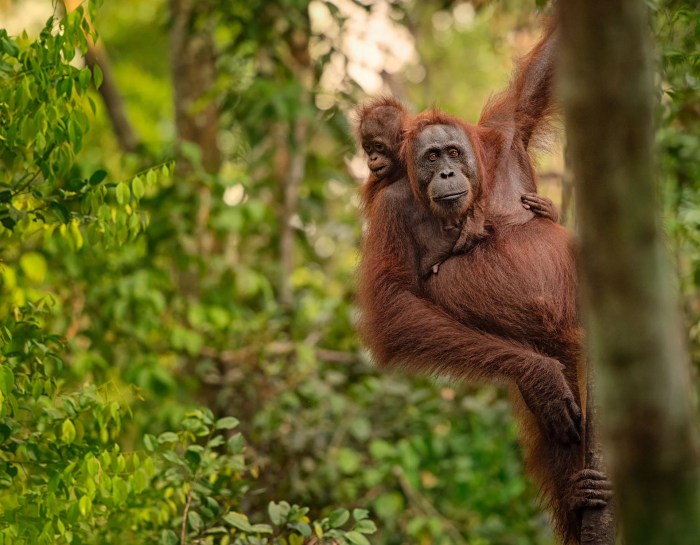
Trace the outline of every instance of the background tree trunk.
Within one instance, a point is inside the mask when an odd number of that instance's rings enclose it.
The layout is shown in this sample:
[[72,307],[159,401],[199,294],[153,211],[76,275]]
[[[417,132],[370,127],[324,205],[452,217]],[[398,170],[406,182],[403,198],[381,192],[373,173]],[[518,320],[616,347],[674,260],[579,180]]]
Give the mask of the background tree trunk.
[[[194,0],[170,0],[169,4],[172,23],[170,41],[172,78],[174,90],[175,119],[178,143],[188,142],[196,145],[201,153],[201,167],[207,173],[216,174],[222,165],[222,155],[218,145],[219,119],[219,109],[211,93],[216,79],[216,59],[211,26],[205,5]],[[201,255],[209,255],[213,252],[214,236],[208,227],[212,206],[212,191],[210,186],[201,183],[196,186],[197,202],[194,239],[194,250]],[[184,177],[193,172],[195,167],[181,154],[181,147],[175,170]],[[183,285],[192,290],[193,286],[186,280]]]
[[200,148],[202,165],[207,172],[213,173],[218,171],[222,160],[217,141],[219,126],[219,110],[213,98],[207,96],[214,87],[216,73],[214,46],[212,40],[212,30],[209,26],[205,14],[200,12],[204,8],[195,0],[170,0],[170,10],[172,19],[171,42],[171,58],[174,90],[175,94],[175,117],[178,140],[192,142]]
[[618,0],[561,0],[562,36],[562,93],[575,178],[581,242],[582,299],[588,334],[590,361],[596,368],[602,437],[616,490],[623,536],[629,545],[697,543],[700,535],[700,487],[697,438],[691,404],[688,360],[679,310],[659,219],[652,153],[653,92],[646,3]]
[[[121,149],[127,152],[135,152],[141,144],[138,137],[127,117],[123,99],[116,82],[106,50],[103,44],[94,42],[92,36],[88,33],[86,37],[87,41],[87,50],[85,56],[85,62],[93,73],[96,65],[100,68],[103,78],[102,84],[98,90],[103,100],[116,137]],[[83,3],[79,0],[63,0],[67,12],[71,12],[76,9]]]

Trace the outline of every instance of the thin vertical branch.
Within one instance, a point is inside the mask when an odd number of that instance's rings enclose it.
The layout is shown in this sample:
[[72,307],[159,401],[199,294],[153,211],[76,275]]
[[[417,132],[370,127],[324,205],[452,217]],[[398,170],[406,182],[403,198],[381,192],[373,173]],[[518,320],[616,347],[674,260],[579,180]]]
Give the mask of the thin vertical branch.
[[[116,137],[121,149],[127,152],[132,152],[138,149],[140,142],[138,137],[126,114],[123,99],[116,82],[107,53],[103,45],[94,43],[92,36],[88,34],[86,37],[87,41],[87,50],[85,56],[85,63],[93,73],[98,66],[102,74],[102,83],[98,90],[102,98]],[[82,0],[64,0],[66,11],[71,12],[82,4]]]
[[292,144],[290,164],[288,174],[284,180],[283,197],[283,213],[282,218],[280,246],[281,271],[280,278],[280,299],[283,306],[290,308],[293,303],[293,296],[291,284],[291,276],[294,266],[294,218],[297,213],[299,197],[299,189],[305,174],[308,125],[308,120],[303,113],[295,121],[292,137]]
[[[616,536],[616,519],[614,502],[610,502],[605,508],[587,509],[583,511],[580,539],[582,545],[614,545]],[[595,397],[595,382],[593,378],[593,374],[590,369],[587,376],[586,409],[586,423],[584,433],[584,462],[585,468],[607,473],[603,458],[602,447],[597,432],[598,424],[597,409]]]

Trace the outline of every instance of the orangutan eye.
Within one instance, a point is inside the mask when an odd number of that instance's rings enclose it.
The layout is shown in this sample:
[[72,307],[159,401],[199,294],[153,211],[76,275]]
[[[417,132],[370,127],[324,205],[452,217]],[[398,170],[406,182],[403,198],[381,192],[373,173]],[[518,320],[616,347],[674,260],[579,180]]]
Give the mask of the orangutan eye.
[[377,143],[375,145],[375,150],[380,153],[383,152],[384,148],[383,144]]
[[459,151],[455,148],[453,148],[449,150],[449,156],[453,158],[460,156],[459,155]]
[[437,153],[433,152],[428,155],[428,160],[431,161],[436,161],[438,157]]

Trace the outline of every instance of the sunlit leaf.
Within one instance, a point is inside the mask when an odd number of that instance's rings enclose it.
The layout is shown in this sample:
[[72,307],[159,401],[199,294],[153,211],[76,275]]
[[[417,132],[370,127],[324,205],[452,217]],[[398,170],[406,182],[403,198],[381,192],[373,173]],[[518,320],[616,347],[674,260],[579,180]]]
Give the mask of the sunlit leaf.
[[228,416],[230,417],[225,417],[218,420],[215,425],[216,429],[232,429],[239,425],[239,420],[234,417]]
[[70,419],[66,419],[63,423],[61,429],[61,440],[65,443],[71,444],[75,440],[76,436],[76,431],[75,427],[73,423]]

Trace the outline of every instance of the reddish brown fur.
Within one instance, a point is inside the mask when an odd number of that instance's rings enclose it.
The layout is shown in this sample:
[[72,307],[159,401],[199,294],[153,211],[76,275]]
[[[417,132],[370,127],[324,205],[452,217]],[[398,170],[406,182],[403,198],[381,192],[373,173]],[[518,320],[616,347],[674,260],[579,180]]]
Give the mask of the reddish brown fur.
[[[534,170],[528,151],[534,135],[548,126],[552,108],[553,30],[549,29],[541,42],[519,66],[508,89],[487,105],[476,127],[436,111],[420,115],[411,124],[405,136],[402,156],[407,161],[409,180],[413,177],[412,145],[417,134],[430,123],[453,125],[464,128],[478,157],[486,218],[495,232],[465,255],[451,258],[441,265],[440,272],[420,284],[410,265],[416,261],[417,248],[408,234],[415,221],[415,200],[425,200],[413,178],[411,195],[402,184],[392,184],[373,194],[360,271],[359,298],[361,308],[360,333],[380,366],[401,368],[428,374],[444,374],[466,380],[487,379],[510,384],[514,407],[526,448],[528,469],[540,485],[545,500],[553,510],[557,530],[565,543],[577,543],[581,512],[570,509],[573,476],[584,467],[581,445],[555,441],[543,432],[542,421],[559,419],[562,395],[570,395],[580,406],[585,378],[578,372],[581,361],[581,335],[576,308],[576,278],[568,233],[559,226],[522,209],[519,196],[535,189]],[[537,408],[539,421],[522,398],[525,394]]]
[[[409,114],[399,102],[389,96],[368,101],[357,109],[356,135],[357,141],[363,143],[366,135],[363,129],[371,120],[382,124],[387,130],[382,136],[391,143],[392,149],[386,151],[397,160],[397,167],[390,177],[379,177],[372,172],[360,191],[361,209],[366,216],[372,215],[370,209],[380,191],[389,185],[395,185],[393,192],[409,196],[411,191],[406,176],[405,165],[401,159],[400,149],[403,136],[403,129],[410,120]],[[426,209],[422,209],[409,199],[408,203],[414,212],[407,234],[411,236],[416,249],[415,260],[410,265],[421,278],[426,277],[446,259],[454,253],[466,251],[471,239],[466,232],[466,221],[464,230],[461,225],[445,226]],[[392,132],[396,117],[400,119],[400,131]]]

